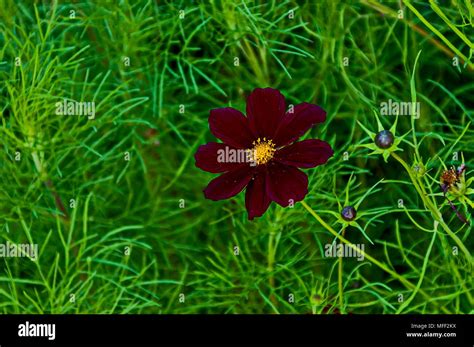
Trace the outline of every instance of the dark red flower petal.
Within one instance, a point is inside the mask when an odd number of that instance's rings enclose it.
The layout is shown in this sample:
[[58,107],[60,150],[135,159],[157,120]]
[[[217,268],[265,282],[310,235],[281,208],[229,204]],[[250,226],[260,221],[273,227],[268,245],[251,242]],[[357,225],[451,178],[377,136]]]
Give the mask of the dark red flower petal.
[[213,173],[220,173],[237,169],[243,165],[247,165],[249,164],[238,163],[234,163],[226,162],[220,158],[222,151],[225,153],[226,149],[231,150],[236,150],[235,148],[226,144],[222,143],[211,142],[200,146],[195,154],[195,165],[199,168],[205,171]]
[[283,164],[304,168],[312,168],[326,163],[328,160],[334,153],[331,147],[327,142],[315,139],[310,139],[294,143],[277,151],[275,154],[274,159]]
[[293,142],[300,138],[302,136],[317,123],[325,122],[326,116],[326,112],[319,106],[307,103],[301,103],[294,107],[293,113],[287,112],[279,126],[277,131],[272,141],[278,146],[283,146]]
[[252,143],[255,139],[249,127],[248,120],[241,112],[235,109],[229,107],[227,108],[221,108],[210,110],[209,123],[210,129],[214,136],[215,136],[225,143],[237,148],[251,148]]
[[286,207],[291,203],[303,200],[308,192],[308,179],[305,173],[304,173],[295,167],[282,164],[275,161],[272,161],[267,165],[266,188],[267,193],[272,200],[284,207]]
[[245,202],[248,213],[248,219],[251,220],[264,214],[270,205],[271,201],[266,192],[266,170],[260,168],[256,173],[249,183],[246,190],[246,198]]
[[278,90],[270,88],[257,88],[248,96],[246,110],[250,128],[255,136],[256,137],[272,139],[280,123],[283,119],[285,115],[285,100],[283,95]]
[[204,194],[207,199],[216,200],[220,200],[227,199],[234,196],[243,190],[244,187],[248,184],[251,179],[254,171],[250,166],[246,165],[235,170],[227,172],[212,180],[209,184],[204,190]]

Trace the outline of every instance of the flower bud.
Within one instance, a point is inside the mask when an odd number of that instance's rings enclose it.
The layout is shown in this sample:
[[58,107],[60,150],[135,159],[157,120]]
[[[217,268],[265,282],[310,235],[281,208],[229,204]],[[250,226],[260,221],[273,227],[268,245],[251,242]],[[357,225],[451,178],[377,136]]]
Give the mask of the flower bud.
[[388,130],[383,130],[378,133],[375,137],[375,143],[379,148],[383,149],[387,149],[391,147],[393,145],[394,141],[394,135]]
[[347,206],[343,208],[341,212],[341,216],[344,220],[349,221],[353,221],[356,217],[357,213],[355,208],[352,206]]

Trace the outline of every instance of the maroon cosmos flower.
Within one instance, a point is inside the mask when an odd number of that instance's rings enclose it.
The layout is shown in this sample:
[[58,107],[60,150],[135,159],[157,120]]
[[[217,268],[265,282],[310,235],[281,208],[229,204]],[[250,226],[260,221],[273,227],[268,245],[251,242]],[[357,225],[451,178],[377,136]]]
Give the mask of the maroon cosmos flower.
[[326,113],[321,107],[307,103],[298,104],[287,112],[284,96],[277,90],[269,88],[256,88],[247,99],[246,116],[239,111],[229,107],[210,110],[209,123],[211,133],[224,143],[211,142],[199,147],[195,155],[196,166],[204,171],[223,174],[210,182],[204,191],[205,198],[213,200],[221,200],[231,198],[246,188],[246,205],[249,220],[262,216],[273,200],[283,207],[304,199],[308,191],[308,177],[299,168],[312,168],[326,163],[333,154],[333,150],[327,142],[315,139],[296,141],[317,123],[325,122]]

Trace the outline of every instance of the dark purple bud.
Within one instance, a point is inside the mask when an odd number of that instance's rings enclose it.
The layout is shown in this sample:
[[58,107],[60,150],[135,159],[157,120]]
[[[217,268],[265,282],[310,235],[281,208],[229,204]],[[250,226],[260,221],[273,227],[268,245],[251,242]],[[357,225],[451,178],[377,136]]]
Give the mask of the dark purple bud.
[[344,220],[349,221],[353,221],[356,217],[357,213],[354,207],[352,206],[347,206],[343,208],[341,212],[341,216]]
[[375,143],[379,148],[383,149],[387,149],[391,147],[393,145],[394,141],[394,135],[388,130],[383,130],[378,133],[375,138]]

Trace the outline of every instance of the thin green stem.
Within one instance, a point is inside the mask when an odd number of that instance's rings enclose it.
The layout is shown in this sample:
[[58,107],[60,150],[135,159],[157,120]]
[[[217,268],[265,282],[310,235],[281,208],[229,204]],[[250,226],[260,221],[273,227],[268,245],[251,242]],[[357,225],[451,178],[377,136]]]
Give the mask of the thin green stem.
[[[344,298],[343,285],[343,256],[339,257],[338,272],[338,282],[339,296],[339,300],[340,310],[342,314],[344,311],[344,303],[343,296]],[[345,227],[342,231],[342,235],[344,238],[345,234]]]
[[470,66],[472,67],[473,65],[468,58],[451,43],[447,38],[428,21],[408,0],[404,0],[405,5],[420,19],[423,24],[424,24],[439,38],[458,56],[462,58],[464,62],[465,62]]
[[269,273],[269,283],[271,290],[270,297],[270,301],[274,304],[276,303],[273,291],[274,290],[275,280],[273,274],[275,259],[275,236],[276,234],[274,230],[272,230],[269,235],[268,244],[267,265],[267,269]]
[[424,260],[422,268],[418,282],[415,289],[412,293],[410,297],[400,306],[396,313],[399,314],[410,304],[415,297],[420,288],[424,278],[426,271],[429,259],[430,254],[437,235],[436,230],[433,233],[432,239],[428,247]]

